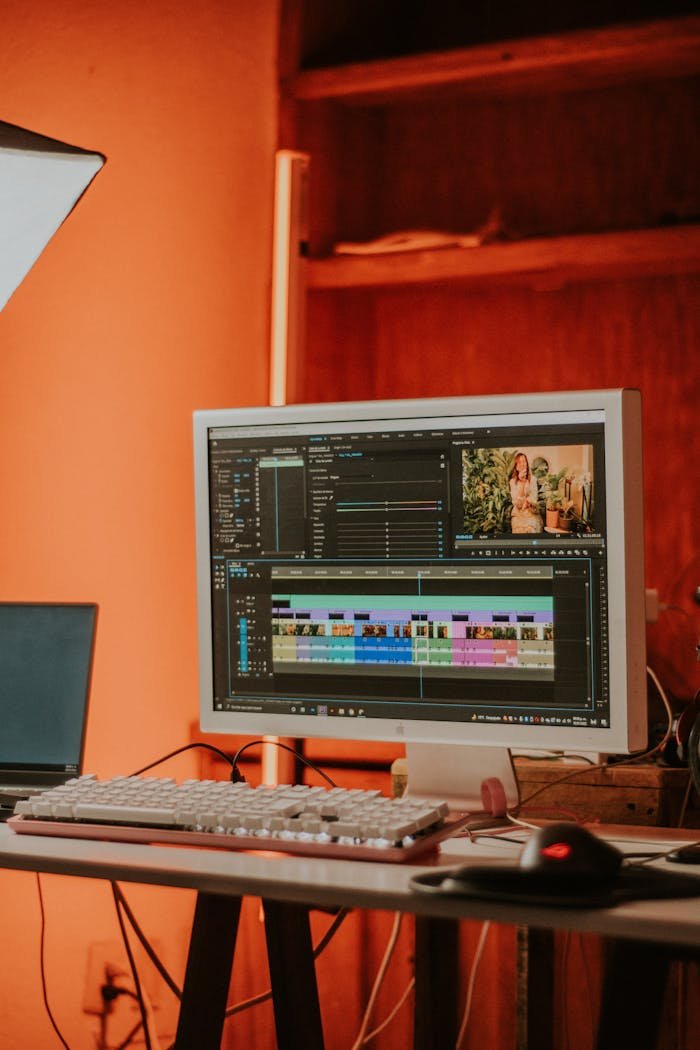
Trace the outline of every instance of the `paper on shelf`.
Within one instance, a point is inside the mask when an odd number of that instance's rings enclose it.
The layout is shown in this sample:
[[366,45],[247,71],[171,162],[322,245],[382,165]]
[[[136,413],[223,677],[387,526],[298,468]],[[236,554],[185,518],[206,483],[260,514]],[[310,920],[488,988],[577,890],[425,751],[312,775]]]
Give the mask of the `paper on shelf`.
[[360,242],[341,241],[335,244],[333,248],[335,254],[372,255],[456,247],[461,248],[471,248],[480,246],[503,236],[499,206],[494,206],[484,224],[471,233],[459,233],[430,229],[409,229],[396,231],[371,240]]
[[395,232],[366,242],[339,242],[333,247],[334,254],[350,254],[365,255],[424,250],[446,247],[475,247],[484,242],[478,234],[459,234],[428,230],[407,230]]

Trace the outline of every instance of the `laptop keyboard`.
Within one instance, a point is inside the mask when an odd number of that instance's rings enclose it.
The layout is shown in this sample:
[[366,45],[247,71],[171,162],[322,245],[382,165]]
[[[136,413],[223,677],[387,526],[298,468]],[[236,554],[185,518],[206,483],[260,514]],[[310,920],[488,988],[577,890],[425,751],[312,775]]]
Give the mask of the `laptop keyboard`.
[[250,849],[389,861],[406,861],[435,847],[439,841],[459,831],[468,821],[468,815],[451,813],[447,804],[411,798],[393,799],[373,790],[296,786],[258,787],[226,781],[190,780],[179,783],[169,778],[141,777],[118,777],[104,781],[87,774],[17,803],[10,825],[17,833],[208,846],[233,850]]

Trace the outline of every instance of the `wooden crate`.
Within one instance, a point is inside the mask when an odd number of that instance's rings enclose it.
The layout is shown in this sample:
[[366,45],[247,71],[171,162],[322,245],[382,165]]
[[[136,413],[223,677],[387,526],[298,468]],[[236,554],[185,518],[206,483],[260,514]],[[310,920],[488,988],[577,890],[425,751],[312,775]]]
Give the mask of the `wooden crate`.
[[[580,765],[581,772],[574,778],[563,782],[556,782],[576,767],[564,760],[547,760],[516,758],[515,762],[523,803],[522,816],[551,818],[571,816],[608,823],[673,827],[678,825],[688,784],[688,770],[648,764],[611,766],[601,769]],[[700,811],[692,794],[686,812],[685,826],[700,826]],[[539,795],[528,806],[527,799],[544,788]]]

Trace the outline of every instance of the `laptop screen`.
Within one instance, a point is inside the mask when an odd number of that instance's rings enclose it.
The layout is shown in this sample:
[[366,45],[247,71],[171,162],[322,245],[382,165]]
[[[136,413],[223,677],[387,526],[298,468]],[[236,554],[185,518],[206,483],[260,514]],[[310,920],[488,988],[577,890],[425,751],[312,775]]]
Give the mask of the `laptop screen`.
[[0,779],[12,772],[70,774],[79,772],[81,768],[97,609],[95,604],[0,603]]

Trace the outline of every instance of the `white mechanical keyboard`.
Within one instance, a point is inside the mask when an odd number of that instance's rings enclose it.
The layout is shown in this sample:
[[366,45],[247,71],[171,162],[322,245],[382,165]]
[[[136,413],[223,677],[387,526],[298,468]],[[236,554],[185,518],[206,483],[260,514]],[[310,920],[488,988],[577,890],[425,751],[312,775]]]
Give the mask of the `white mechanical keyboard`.
[[469,815],[450,813],[448,804],[410,798],[391,799],[374,790],[314,787],[303,785],[254,788],[243,782],[189,780],[178,783],[174,779],[132,776],[102,781],[88,774],[19,802],[9,824],[16,833],[218,847],[233,850],[261,850],[388,861],[408,861],[432,848],[467,824]]

